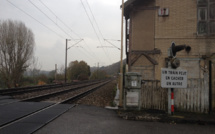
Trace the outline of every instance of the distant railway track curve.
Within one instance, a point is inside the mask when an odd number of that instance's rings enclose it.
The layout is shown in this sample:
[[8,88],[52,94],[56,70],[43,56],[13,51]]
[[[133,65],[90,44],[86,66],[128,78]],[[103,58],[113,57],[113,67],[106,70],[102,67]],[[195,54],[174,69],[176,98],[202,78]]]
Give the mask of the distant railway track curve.
[[[64,103],[69,102],[69,99],[71,103],[72,101],[73,100],[68,98],[71,98],[77,95],[76,99],[86,95],[90,93],[96,89],[111,81],[112,80],[100,80],[98,81],[87,81],[69,84],[57,84],[41,86],[29,87],[28,89],[27,87],[23,88],[11,89],[6,89],[9,91],[4,90],[3,89],[1,93],[0,91],[0,95],[4,95],[11,96],[17,101],[13,101],[15,102],[20,101],[37,101],[35,102],[42,101],[60,103]],[[64,101],[62,100],[66,100],[66,102],[62,102]],[[0,104],[0,105],[4,105],[5,104]],[[83,94],[79,96],[80,95],[77,94]],[[10,103],[14,103],[12,102],[10,102]]]

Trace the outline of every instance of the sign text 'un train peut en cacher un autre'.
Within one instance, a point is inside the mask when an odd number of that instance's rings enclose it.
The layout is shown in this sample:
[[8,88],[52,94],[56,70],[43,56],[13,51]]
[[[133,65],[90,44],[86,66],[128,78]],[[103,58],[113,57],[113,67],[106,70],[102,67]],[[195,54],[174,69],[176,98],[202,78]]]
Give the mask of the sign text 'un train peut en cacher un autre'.
[[164,68],[162,68],[161,71],[161,87],[164,88],[187,88],[187,70],[179,70]]

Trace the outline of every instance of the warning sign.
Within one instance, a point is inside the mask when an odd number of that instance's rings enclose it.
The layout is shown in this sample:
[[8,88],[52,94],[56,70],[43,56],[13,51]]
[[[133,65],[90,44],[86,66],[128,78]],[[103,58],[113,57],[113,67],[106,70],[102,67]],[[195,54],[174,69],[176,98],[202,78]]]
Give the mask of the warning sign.
[[187,70],[177,70],[165,68],[162,68],[161,71],[161,87],[164,88],[187,88]]

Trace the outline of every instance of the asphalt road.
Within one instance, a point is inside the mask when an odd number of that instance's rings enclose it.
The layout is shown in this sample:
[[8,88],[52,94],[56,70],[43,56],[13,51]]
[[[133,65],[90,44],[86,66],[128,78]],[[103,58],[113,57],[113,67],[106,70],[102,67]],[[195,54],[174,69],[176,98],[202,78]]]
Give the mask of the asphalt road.
[[215,134],[215,126],[211,125],[206,125],[184,124],[172,124],[156,122],[135,121],[127,120],[122,119],[118,117],[115,111],[102,108],[93,106],[88,106],[80,105],[71,109],[67,112],[36,132],[34,134]]

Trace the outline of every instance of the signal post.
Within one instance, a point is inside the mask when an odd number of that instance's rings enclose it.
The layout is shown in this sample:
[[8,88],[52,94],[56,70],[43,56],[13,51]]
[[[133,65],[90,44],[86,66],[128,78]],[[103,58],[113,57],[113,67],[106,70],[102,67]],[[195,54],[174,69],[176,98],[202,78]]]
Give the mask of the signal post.
[[174,88],[187,88],[187,71],[185,70],[181,70],[177,69],[180,65],[180,61],[177,57],[176,59],[176,53],[180,51],[185,49],[187,53],[188,52],[189,53],[191,49],[191,47],[186,45],[180,45],[176,46],[174,42],[172,42],[171,46],[168,50],[168,57],[169,59],[168,64],[168,68],[162,68],[161,71],[161,87],[164,88],[168,88],[168,114],[174,114]]

